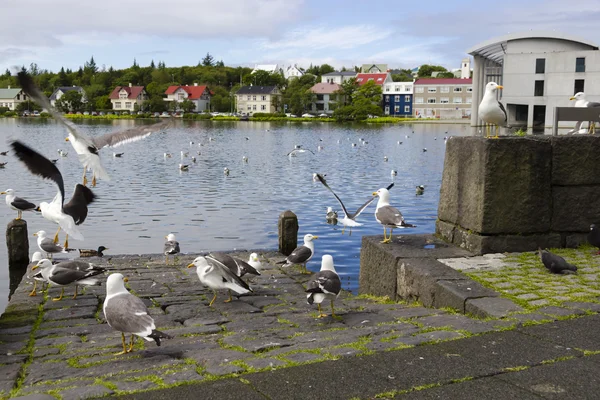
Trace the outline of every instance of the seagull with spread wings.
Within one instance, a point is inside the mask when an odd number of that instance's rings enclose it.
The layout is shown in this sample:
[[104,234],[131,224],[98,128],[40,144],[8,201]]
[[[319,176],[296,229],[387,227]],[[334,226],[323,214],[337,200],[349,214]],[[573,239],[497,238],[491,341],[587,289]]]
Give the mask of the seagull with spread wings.
[[139,126],[131,129],[109,133],[98,137],[93,138],[77,129],[76,125],[69,121],[51,105],[48,99],[35,84],[28,73],[21,71],[17,76],[20,84],[24,92],[28,95],[39,105],[48,111],[56,121],[64,125],[67,129],[69,134],[66,140],[70,142],[77,153],[80,161],[84,165],[83,180],[83,184],[87,186],[87,180],[86,173],[88,168],[92,170],[92,186],[96,186],[96,178],[107,180],[110,179],[107,173],[102,166],[99,155],[99,151],[105,147],[116,147],[120,145],[139,140],[144,138],[155,132],[163,130],[169,126],[173,122],[169,121],[145,126]]

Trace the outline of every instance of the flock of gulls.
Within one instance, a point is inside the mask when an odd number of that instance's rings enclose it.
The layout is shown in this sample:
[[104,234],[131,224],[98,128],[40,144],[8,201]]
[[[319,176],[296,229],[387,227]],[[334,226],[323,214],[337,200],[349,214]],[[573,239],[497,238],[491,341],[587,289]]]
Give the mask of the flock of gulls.
[[[59,301],[63,298],[65,286],[75,287],[73,298],[77,297],[79,287],[106,284],[106,297],[103,308],[107,322],[112,328],[121,333],[123,350],[120,354],[132,351],[135,335],[159,345],[170,336],[158,330],[144,303],[125,288],[127,277],[82,260],[53,261],[53,255],[70,252],[69,238],[82,241],[84,237],[80,229],[87,217],[89,208],[96,199],[95,188],[99,181],[107,181],[111,178],[103,166],[100,153],[106,147],[115,147],[145,138],[152,134],[169,128],[172,122],[163,122],[93,137],[89,136],[55,110],[27,73],[21,71],[18,76],[21,87],[31,98],[50,113],[57,122],[65,126],[68,134],[65,140],[71,144],[83,168],[82,183],[76,183],[70,199],[66,199],[64,179],[54,160],[48,159],[29,145],[17,140],[10,142],[12,153],[34,175],[53,183],[58,190],[52,200],[36,204],[17,196],[15,189],[4,190],[7,205],[17,212],[17,221],[25,211],[38,212],[58,227],[54,237],[41,229],[35,233],[39,250],[32,255],[28,276],[35,284],[29,296],[36,296],[38,284],[61,287],[61,295],[51,300]],[[214,296],[208,305],[213,306],[218,290],[227,290],[229,295],[226,302],[232,301],[232,292],[238,296],[251,293],[252,289],[242,277],[261,274],[263,266],[257,254],[253,252],[247,261],[222,253],[211,253],[196,258],[187,267],[195,269],[201,283],[213,290]],[[374,215],[377,222],[383,226],[385,243],[390,243],[393,229],[415,227],[405,221],[401,212],[390,204],[390,191],[394,184],[376,191],[353,213],[348,211],[342,201],[325,180],[325,174],[315,173],[313,179],[323,184],[333,195],[341,207],[341,223],[345,229],[361,226],[356,220],[369,205],[378,199]],[[322,256],[320,271],[312,276],[306,287],[307,303],[318,305],[319,317],[326,317],[321,308],[322,302],[331,301],[331,315],[335,318],[334,301],[341,292],[341,280],[335,269],[332,255],[326,254]],[[309,273],[305,265],[314,257],[316,235],[305,234],[303,243],[281,262],[284,268],[301,264],[303,273]],[[173,232],[165,237],[163,252],[166,264],[182,250]],[[101,245],[97,250],[79,249],[80,257],[101,256],[107,248]],[[297,144],[286,156],[293,157],[312,151]],[[337,224],[338,212],[328,207],[326,221]],[[190,153],[182,151],[179,169],[184,172],[190,165],[182,163]],[[421,185],[416,187],[416,194],[421,196],[426,188]],[[64,244],[58,243],[61,230],[66,234]],[[59,156],[66,157],[68,152],[59,149]],[[122,157],[124,153],[113,152],[113,157]],[[164,153],[164,159],[171,158],[172,154]],[[224,175],[229,174],[229,169],[224,167]],[[91,170],[91,183],[86,177]],[[128,345],[125,335],[131,335]],[[361,138],[362,145],[369,143]],[[245,155],[242,162],[249,162]]]

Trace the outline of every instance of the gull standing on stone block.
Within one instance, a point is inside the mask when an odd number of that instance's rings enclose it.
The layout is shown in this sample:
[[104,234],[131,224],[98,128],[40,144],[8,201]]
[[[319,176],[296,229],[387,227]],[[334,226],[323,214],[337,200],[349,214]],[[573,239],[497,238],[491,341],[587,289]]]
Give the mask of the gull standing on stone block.
[[[415,227],[415,225],[409,224],[406,223],[400,211],[396,208],[390,205],[389,200],[389,192],[387,188],[382,188],[373,193],[373,196],[378,196],[379,198],[375,212],[375,219],[383,226],[384,232],[384,240],[380,243],[389,243],[392,239],[392,233],[394,228],[400,228]],[[390,228],[390,235],[387,239],[386,232],[386,228]]]
[[248,264],[250,265],[258,271],[260,271],[263,267],[263,266],[259,258],[257,253],[251,253],[249,257]]
[[165,262],[167,266],[168,264],[168,256],[171,255],[175,255],[179,253],[180,253],[180,248],[179,243],[176,239],[176,236],[171,233],[166,236],[165,235],[166,242],[164,243],[164,247],[163,252],[165,255]]
[[[242,260],[235,258],[223,253],[211,253],[205,257],[207,261],[213,264],[220,264],[220,266],[228,268],[232,273],[241,278],[243,276],[247,274],[256,275],[260,275],[262,274],[249,264]],[[231,290],[229,290],[229,299],[224,302],[231,302],[232,300]]]
[[33,279],[34,283],[33,290],[29,294],[29,296],[36,296],[37,294],[36,287],[37,289],[37,282],[39,281],[43,283],[46,282],[41,273],[41,271],[33,272],[33,267],[37,265],[39,261],[43,259],[42,252],[34,252],[31,258],[31,260],[27,267],[28,274],[27,277],[29,279]]
[[557,274],[561,274],[576,273],[577,267],[569,263],[563,258],[546,250],[539,248],[538,251],[541,260],[544,266],[552,273]]
[[[241,278],[236,275],[228,268],[219,263],[209,263],[205,257],[199,256],[192,263],[187,266],[189,268],[196,267],[196,272],[201,283],[213,290],[214,296],[210,302],[209,307],[213,304],[217,296],[217,290],[224,289],[232,290],[239,294],[243,294],[252,292],[252,290]],[[229,298],[226,302],[230,302]]]
[[341,281],[334,267],[333,258],[331,255],[322,255],[322,262],[320,271],[314,275],[307,284],[307,303],[309,304],[318,303],[319,318],[328,316],[321,311],[321,303],[326,300],[330,300],[332,313],[331,316],[335,318],[336,316],[334,312],[334,301],[338,296],[341,291]]
[[[134,334],[148,341],[154,341],[159,347],[161,344],[161,339],[171,339],[171,336],[157,330],[153,319],[148,313],[146,305],[137,297],[129,293],[125,287],[124,282],[128,280],[119,273],[114,273],[108,276],[106,287],[106,298],[103,305],[103,310],[105,318],[109,326],[122,333],[122,339],[123,351],[116,355],[127,354],[133,350],[134,340]],[[131,334],[129,347],[126,346],[125,334]]]
[[[582,92],[579,92],[569,99],[571,100],[575,100],[575,107],[582,108],[596,108],[600,107],[600,103],[596,102],[591,102],[586,99],[586,95]],[[583,121],[578,121],[574,129],[571,130],[567,133],[579,133]],[[595,122],[591,121],[589,123],[588,133],[595,133]]]
[[496,125],[495,135],[494,138],[498,138],[498,134],[499,126],[506,126],[507,120],[507,114],[503,105],[497,100],[496,93],[498,89],[503,89],[503,86],[498,85],[496,82],[489,82],[486,86],[484,95],[478,109],[479,117],[487,124],[486,129],[486,137],[490,138],[490,124]]
[[35,211],[38,207],[34,204],[22,198],[16,196],[14,189],[8,189],[5,191],[0,193],[2,195],[6,195],[5,201],[8,206],[12,209],[18,211],[18,216],[14,220],[18,220],[22,219],[22,211]]
[[294,265],[303,265],[302,273],[308,273],[306,265],[314,255],[314,245],[313,240],[318,239],[318,237],[311,234],[306,234],[303,239],[304,240],[304,244],[294,249],[292,253],[283,261],[277,264],[284,264],[283,267],[288,267]]
[[102,283],[94,276],[101,274],[107,270],[105,268],[97,267],[85,262],[79,261],[65,261],[54,265],[50,259],[42,259],[31,269],[34,270],[40,268],[43,278],[50,284],[61,287],[61,293],[59,297],[51,300],[58,301],[62,300],[64,293],[64,286],[75,285],[75,293],[72,299],[76,299],[78,294],[77,290],[78,286],[98,286]]
[[46,253],[47,257],[51,259],[53,254],[62,253],[67,253],[67,251],[64,247],[60,245],[55,243],[51,238],[47,237],[45,231],[41,230],[32,235],[37,237],[37,244],[40,249],[41,250]]

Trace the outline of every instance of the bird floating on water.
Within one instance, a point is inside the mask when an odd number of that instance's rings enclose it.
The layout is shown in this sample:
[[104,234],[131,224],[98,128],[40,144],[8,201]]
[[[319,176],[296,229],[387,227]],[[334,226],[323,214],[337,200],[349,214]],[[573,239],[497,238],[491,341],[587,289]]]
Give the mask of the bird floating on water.
[[296,154],[307,152],[307,151],[313,154],[313,155],[315,154],[312,150],[308,149],[303,149],[299,148],[291,151],[286,155],[290,157],[295,157],[298,155]]
[[123,153],[119,153],[113,152],[113,157],[116,158],[120,158],[125,154],[122,152]]
[[188,171],[189,169],[189,165],[185,164],[179,164],[179,170],[182,171]]
[[425,186],[423,185],[419,185],[417,186],[416,187],[416,195],[422,195],[424,194]]
[[164,157],[165,159],[167,158],[171,158],[172,156],[172,154],[170,153],[164,153]]
[[224,175],[228,176],[230,174],[230,170],[226,167],[224,167],[223,172],[224,170]]
[[244,155],[243,157],[242,155],[242,161],[247,163],[248,161],[248,157]]
[[383,157],[384,162],[388,162],[388,157],[386,156]]
[[392,176],[397,176],[397,170],[392,169],[390,173],[391,175]]

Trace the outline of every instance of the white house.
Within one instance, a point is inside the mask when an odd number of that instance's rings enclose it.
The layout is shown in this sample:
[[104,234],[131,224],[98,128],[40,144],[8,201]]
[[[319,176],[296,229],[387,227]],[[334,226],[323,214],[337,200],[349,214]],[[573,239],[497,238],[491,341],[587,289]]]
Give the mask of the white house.
[[170,103],[174,101],[180,103],[187,99],[195,104],[194,112],[199,112],[210,111],[210,104],[212,93],[206,85],[199,86],[196,82],[191,86],[183,85],[169,86],[165,93],[168,97],[164,100]]
[[129,86],[117,86],[111,93],[109,97],[114,111],[133,111],[136,109],[135,104],[140,109],[142,108],[143,102],[147,100],[148,98],[143,86],[133,86],[130,82]]
[[275,98],[282,96],[277,86],[242,86],[236,93],[236,103],[238,113],[251,115],[255,113],[275,113],[281,110],[277,110]]
[[332,83],[341,84],[344,82],[356,77],[357,73],[353,71],[343,71],[339,72],[336,71],[322,75],[321,80],[322,83]]
[[304,75],[304,72],[298,68],[296,64],[292,66],[288,66],[284,71],[284,78],[287,80],[291,78],[296,78],[300,77]]
[[28,100],[27,95],[19,88],[11,88],[9,85],[8,88],[0,89],[0,107],[7,107],[9,110],[14,111],[18,104]]
[[56,105],[56,101],[60,99],[64,94],[70,91],[75,91],[79,92],[82,96],[81,99],[82,103],[86,103],[87,102],[87,98],[85,92],[82,87],[78,86],[71,86],[67,87],[58,87],[52,94],[49,98],[50,102],[53,107]]

